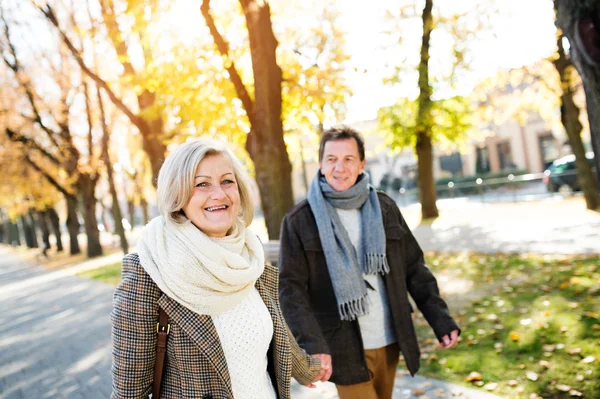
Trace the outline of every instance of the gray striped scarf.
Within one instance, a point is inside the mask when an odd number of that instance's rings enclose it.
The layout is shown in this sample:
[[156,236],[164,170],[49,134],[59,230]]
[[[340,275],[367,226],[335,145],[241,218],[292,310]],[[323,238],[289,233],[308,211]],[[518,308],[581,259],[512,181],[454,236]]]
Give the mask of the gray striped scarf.
[[[359,176],[354,186],[342,192],[335,191],[318,171],[311,184],[308,195],[308,201],[315,218],[328,269],[332,282],[341,320],[353,320],[368,313],[367,288],[362,274],[388,274],[389,268],[386,257],[386,240],[380,206],[376,191],[369,183],[369,176],[365,172]],[[360,241],[358,251],[354,249],[347,232],[334,208],[347,209],[360,209],[361,217]]]

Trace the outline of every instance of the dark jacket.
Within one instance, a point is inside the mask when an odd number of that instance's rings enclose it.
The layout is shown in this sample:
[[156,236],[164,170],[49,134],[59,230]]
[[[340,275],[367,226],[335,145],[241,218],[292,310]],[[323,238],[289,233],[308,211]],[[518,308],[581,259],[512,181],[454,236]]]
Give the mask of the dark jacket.
[[[330,381],[344,386],[368,381],[370,377],[367,369],[358,321],[341,321],[337,308],[337,303],[314,216],[306,199],[293,208],[285,217],[282,223],[279,260],[280,276],[280,301],[285,319],[301,347],[311,354],[325,353],[331,355],[333,372]],[[422,251],[393,200],[383,193],[378,193],[386,235],[386,250],[390,271],[384,278],[397,339],[409,371],[414,375],[419,369],[420,352],[411,316],[412,309],[408,297],[409,293],[433,329],[438,339],[458,328],[439,292],[437,281],[425,263]]]
[[[170,327],[161,390],[161,398],[195,398],[228,399],[233,398],[230,378],[224,353],[215,327],[210,316],[198,314],[184,307],[163,293],[140,265],[138,254],[129,254],[122,261],[122,281],[114,295],[114,308],[112,314],[113,361],[112,366],[113,385],[112,398],[147,398],[151,391],[154,372],[157,339],[156,328],[160,306],[169,316]],[[256,282],[255,286],[268,309],[273,321],[273,337],[268,355],[268,370],[279,399],[290,399],[290,380],[293,375],[302,385],[313,381],[320,369],[320,362],[301,350],[286,326],[277,300],[278,270],[267,264],[263,273]]]

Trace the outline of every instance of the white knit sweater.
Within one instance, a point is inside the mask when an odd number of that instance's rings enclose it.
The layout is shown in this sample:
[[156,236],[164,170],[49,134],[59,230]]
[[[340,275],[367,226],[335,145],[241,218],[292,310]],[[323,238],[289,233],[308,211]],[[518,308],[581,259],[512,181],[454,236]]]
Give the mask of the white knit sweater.
[[271,316],[258,292],[254,287],[243,301],[231,309],[212,318],[220,339],[225,356],[231,381],[234,399],[275,399],[276,395],[273,384],[267,371],[267,354],[273,334],[273,326]]

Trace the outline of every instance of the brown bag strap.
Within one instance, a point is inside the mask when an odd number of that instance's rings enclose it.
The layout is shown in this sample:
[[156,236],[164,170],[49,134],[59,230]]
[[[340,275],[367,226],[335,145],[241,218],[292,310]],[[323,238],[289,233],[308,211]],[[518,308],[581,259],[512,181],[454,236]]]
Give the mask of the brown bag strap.
[[170,331],[170,324],[168,324],[168,316],[162,308],[159,308],[159,320],[156,326],[157,333],[156,354],[156,358],[154,375],[152,397],[154,399],[159,399],[160,395],[160,390],[163,372],[167,341],[167,337]]

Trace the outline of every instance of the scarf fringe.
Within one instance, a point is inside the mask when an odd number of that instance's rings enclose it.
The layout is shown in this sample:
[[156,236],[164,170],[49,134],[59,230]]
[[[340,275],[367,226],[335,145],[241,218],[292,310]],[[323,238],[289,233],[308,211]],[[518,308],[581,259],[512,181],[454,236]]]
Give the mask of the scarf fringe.
[[338,306],[341,319],[347,321],[351,321],[361,316],[368,314],[369,308],[370,303],[367,294],[364,297],[344,303]]
[[389,266],[387,260],[387,256],[384,254],[378,254],[370,253],[365,255],[365,268],[364,273],[370,275],[379,274],[384,275],[390,272]]

